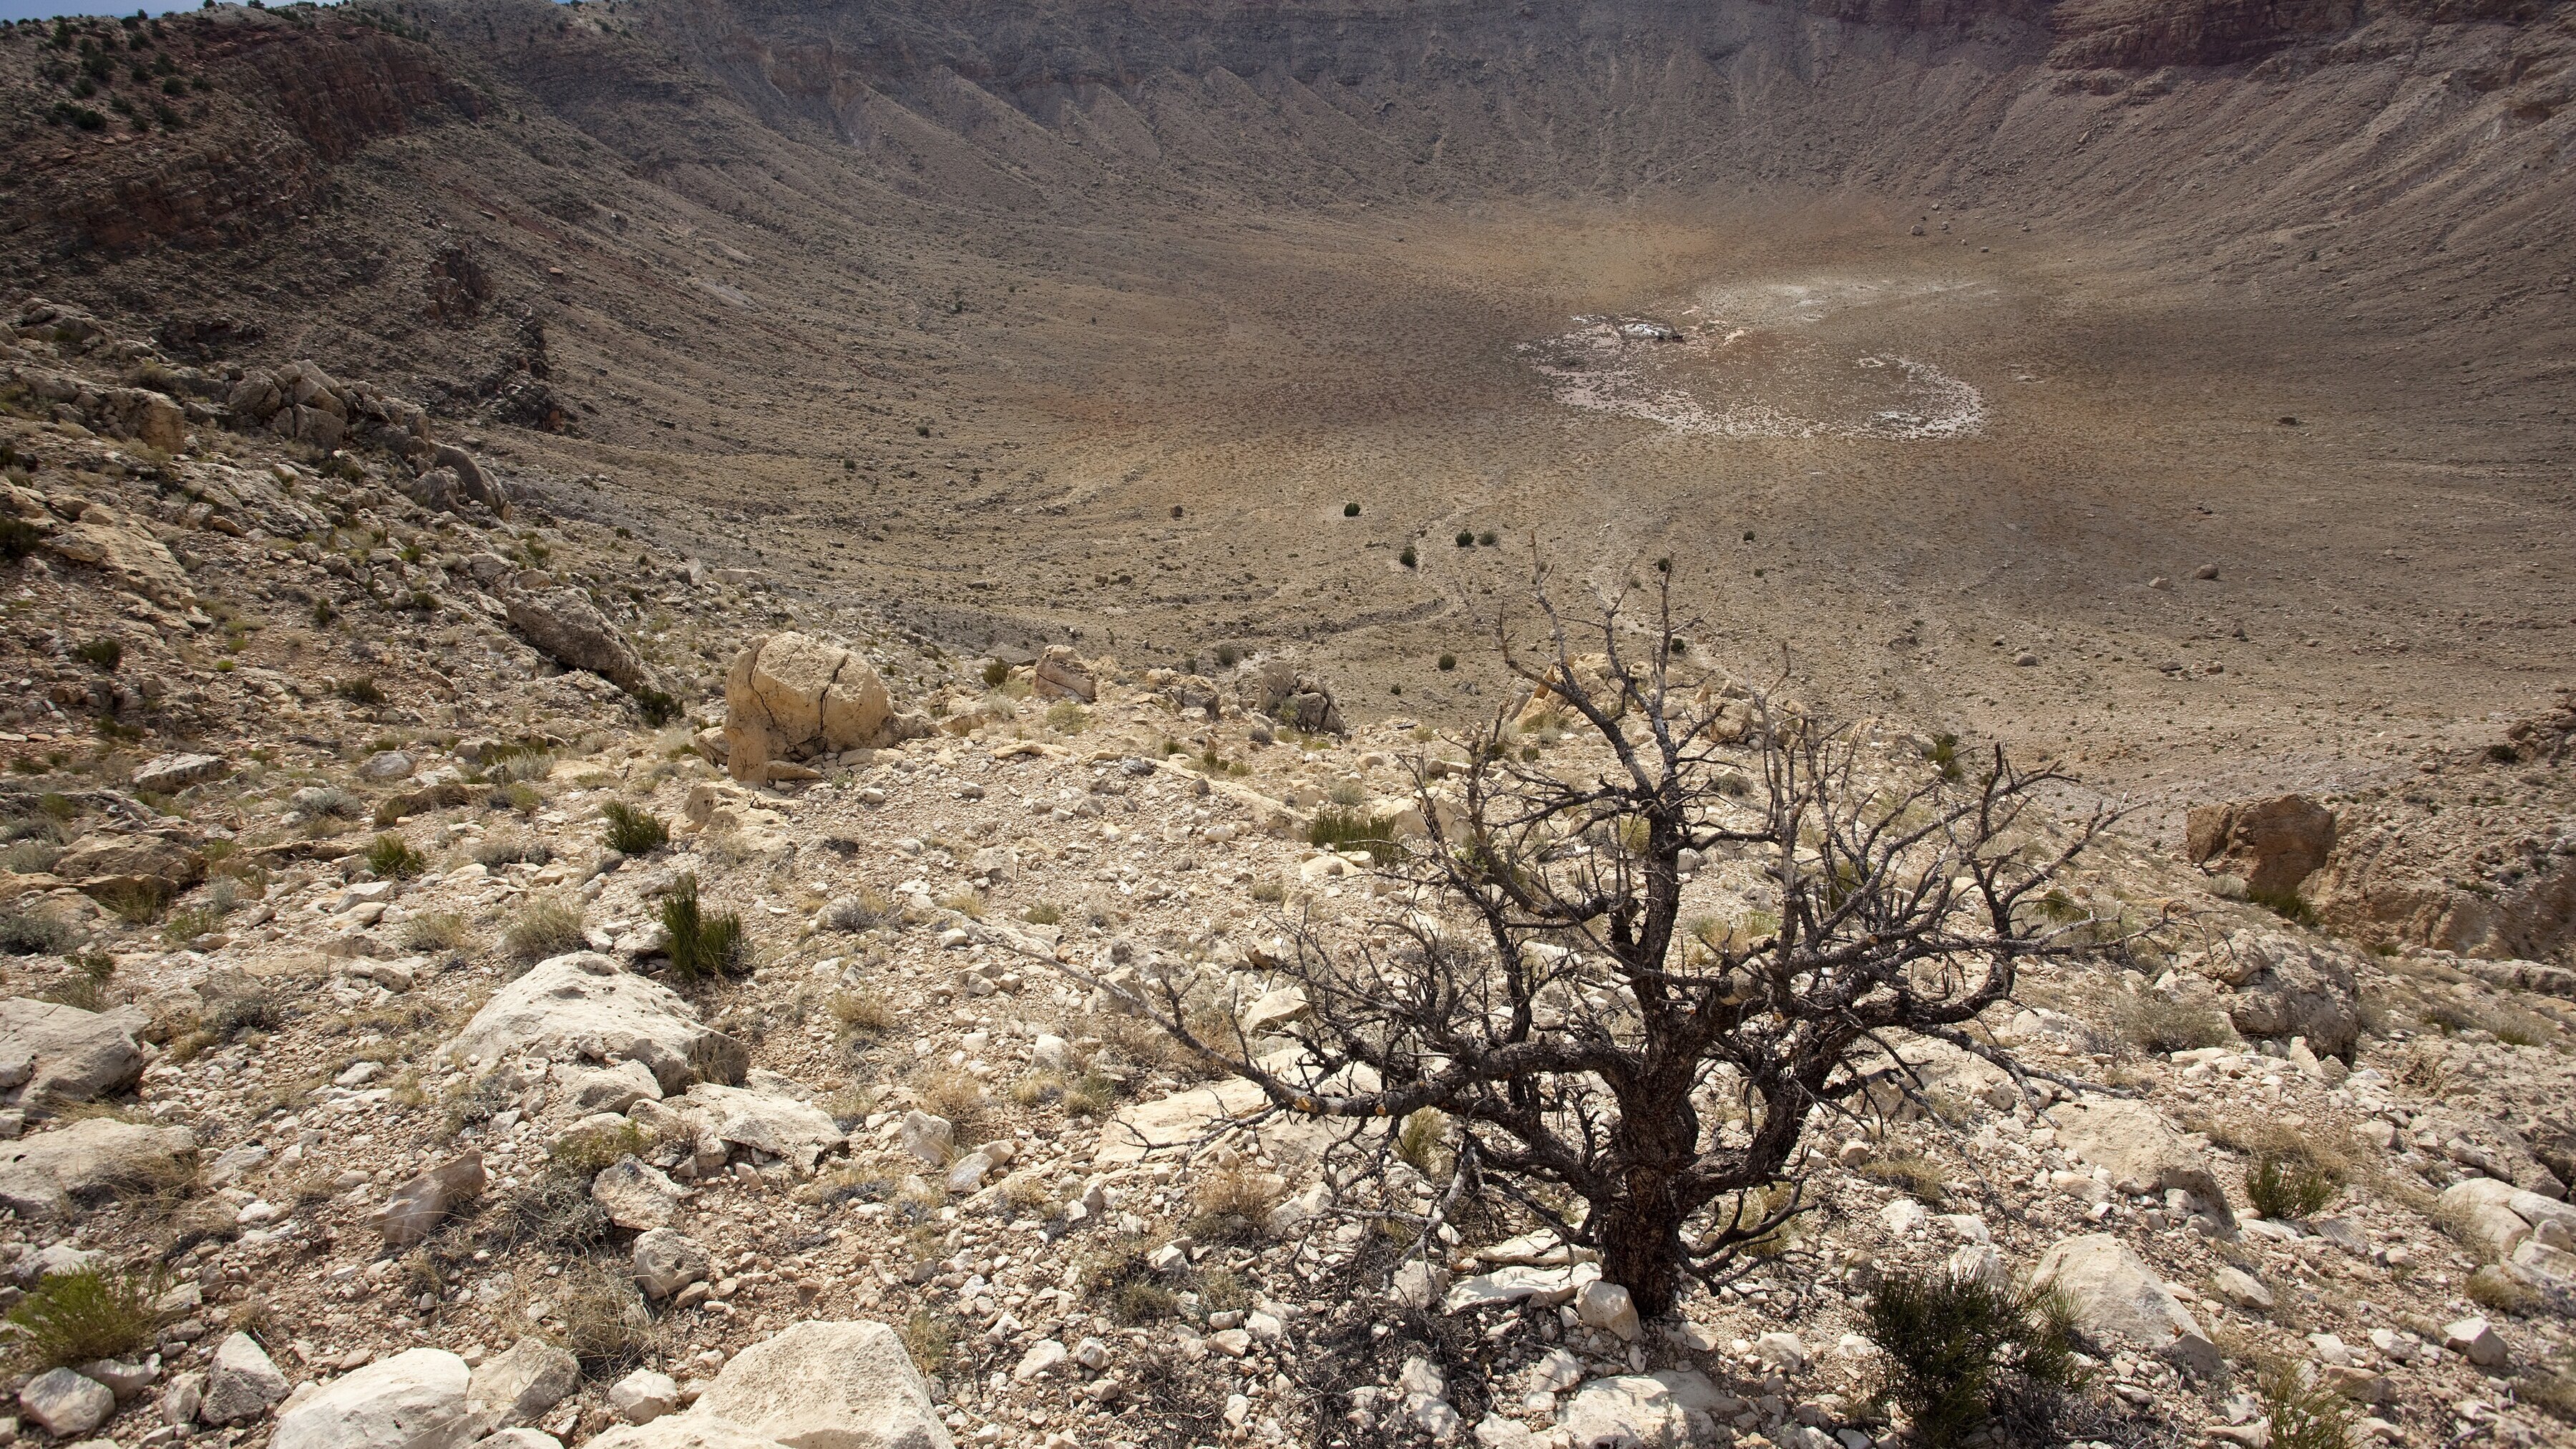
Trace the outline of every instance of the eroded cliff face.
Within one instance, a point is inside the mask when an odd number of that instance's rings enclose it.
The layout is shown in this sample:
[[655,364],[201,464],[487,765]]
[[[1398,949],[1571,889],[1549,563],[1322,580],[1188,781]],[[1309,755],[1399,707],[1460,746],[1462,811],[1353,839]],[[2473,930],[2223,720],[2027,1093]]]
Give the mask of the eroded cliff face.
[[[4,179],[12,200],[8,247],[64,256],[131,253],[161,247],[196,249],[234,243],[314,205],[330,188],[332,169],[378,139],[484,114],[485,102],[429,46],[335,17],[294,19],[241,11],[166,20],[146,43],[113,57],[118,67],[169,64],[175,74],[202,81],[165,101],[178,124],[129,130],[121,123],[93,130],[58,123],[23,147]],[[51,70],[69,67],[82,54],[18,42],[5,52],[25,97],[42,102]]]

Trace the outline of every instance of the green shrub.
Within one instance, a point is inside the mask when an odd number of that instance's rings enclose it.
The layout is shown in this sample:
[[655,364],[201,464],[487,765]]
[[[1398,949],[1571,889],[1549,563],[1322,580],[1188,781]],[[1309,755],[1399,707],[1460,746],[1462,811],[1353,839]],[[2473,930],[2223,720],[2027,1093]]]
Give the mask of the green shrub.
[[661,906],[660,917],[667,935],[667,950],[674,972],[684,979],[736,974],[741,961],[742,927],[740,917],[735,913],[706,914],[701,907],[696,876],[684,873]]
[[863,989],[836,992],[829,998],[828,1007],[844,1038],[879,1036],[895,1025],[894,1010],[882,992]]
[[2112,1002],[2112,1017],[2122,1036],[2140,1049],[2161,1055],[2179,1051],[2229,1045],[2238,1039],[2226,1015],[2213,1004],[2150,993],[2134,997],[2118,996]]
[[428,868],[428,859],[398,834],[387,832],[376,835],[368,846],[365,856],[369,868],[380,880],[406,880],[418,876]]
[[605,840],[608,848],[625,855],[643,855],[668,844],[669,832],[665,824],[655,815],[621,801],[612,801],[604,807],[602,813],[606,823]]
[[1409,569],[1416,568],[1418,561],[1418,556],[1414,546],[1406,545],[1399,554],[1399,562],[1402,567]]
[[549,1147],[549,1160],[556,1170],[587,1180],[626,1157],[640,1155],[648,1145],[642,1129],[632,1122],[620,1122],[617,1126],[581,1129],[569,1132]]
[[2269,1366],[2257,1379],[2257,1393],[2270,1427],[2270,1449],[2348,1449],[2353,1409],[2340,1394],[2325,1385],[2306,1383],[2296,1363],[2282,1362]]
[[1329,806],[1317,811],[1307,830],[1306,839],[1311,846],[1339,851],[1365,849],[1382,862],[1393,860],[1399,853],[1393,834],[1394,817],[1390,815],[1372,815],[1361,811]]
[[15,561],[27,557],[41,545],[43,534],[33,525],[22,519],[12,517],[0,517],[0,560]]
[[1497,546],[1499,542],[1499,535],[1496,531],[1486,530],[1479,533],[1476,539],[1479,545],[1488,547]]
[[1436,664],[1437,669],[1442,672],[1451,672],[1457,667],[1457,657],[1452,653],[1444,652],[1437,657]]
[[334,685],[333,692],[345,700],[365,706],[377,706],[385,703],[388,697],[374,678],[362,676],[339,681]]
[[514,864],[547,865],[553,858],[551,847],[544,842],[513,829],[504,829],[488,835],[476,845],[472,853],[474,860],[491,870]]
[[2009,1406],[2032,1406],[2078,1381],[2072,1326],[2062,1300],[2033,1290],[1959,1278],[1936,1268],[1888,1275],[1866,1308],[1869,1339],[1879,1348],[1873,1397],[1905,1409],[1918,1442],[1935,1448],[1963,1443],[1973,1430]]
[[46,1369],[104,1359],[122,1359],[152,1344],[159,1321],[154,1305],[161,1287],[148,1279],[87,1269],[74,1273],[48,1276],[9,1313],[6,1321],[19,1330],[14,1355],[32,1369]]
[[1474,547],[1475,537],[1473,530],[1462,529],[1455,534],[1454,541],[1457,547],[1464,549]]
[[2247,1198],[2258,1214],[2269,1219],[2305,1219],[2320,1211],[2332,1201],[2340,1183],[2325,1165],[2269,1150],[2259,1155],[2247,1181]]
[[2318,919],[2313,907],[2293,890],[2257,891],[2249,889],[2246,897],[2248,901],[2298,925],[2314,927]]
[[57,955],[68,952],[75,938],[72,928],[65,922],[53,916],[16,908],[0,909],[0,953],[12,955]]
[[1062,700],[1049,707],[1045,718],[1048,727],[1060,733],[1069,735],[1082,733],[1090,724],[1090,715],[1082,706],[1071,700]]
[[75,657],[104,672],[114,672],[121,662],[123,649],[121,641],[110,635],[83,642],[72,650]]
[[1343,507],[1343,516],[1347,518],[1361,516],[1361,506],[1355,502],[1347,502]]
[[657,729],[680,717],[683,711],[678,701],[666,692],[648,687],[634,692],[631,696],[645,725]]
[[986,686],[998,688],[1009,678],[1010,666],[1004,661],[997,658],[986,661],[981,671],[981,679]]
[[472,940],[465,917],[456,912],[434,912],[416,916],[405,923],[398,935],[398,942],[404,949],[417,952],[446,952],[464,950]]

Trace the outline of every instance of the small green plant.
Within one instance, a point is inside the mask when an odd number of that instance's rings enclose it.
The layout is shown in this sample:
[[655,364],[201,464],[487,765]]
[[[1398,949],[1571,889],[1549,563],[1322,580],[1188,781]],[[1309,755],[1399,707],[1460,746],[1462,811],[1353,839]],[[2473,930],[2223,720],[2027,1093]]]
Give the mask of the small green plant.
[[451,952],[465,950],[471,943],[472,938],[465,916],[454,912],[432,912],[416,916],[405,923],[398,936],[399,943],[404,949],[419,952]]
[[380,880],[407,880],[422,874],[428,867],[428,859],[399,834],[386,832],[374,837],[366,850],[365,858],[370,869]]
[[1032,924],[1041,925],[1056,925],[1061,923],[1066,915],[1063,908],[1052,903],[1041,901],[1030,906],[1023,914],[1023,919]]
[[602,1126],[571,1131],[554,1143],[549,1150],[550,1163],[556,1170],[586,1180],[627,1157],[640,1155],[649,1145],[641,1128],[632,1122],[622,1122],[613,1127]]
[[69,950],[75,938],[72,928],[65,922],[53,916],[18,908],[0,909],[0,953],[23,956],[62,954]]
[[1475,535],[1472,530],[1462,529],[1457,532],[1454,537],[1455,545],[1462,549],[1472,548],[1475,543]]
[[2271,1449],[2349,1449],[2353,1410],[2340,1394],[2325,1385],[2306,1383],[2297,1364],[2285,1361],[2268,1366],[2257,1379],[2256,1391],[2269,1424]]
[[504,933],[502,946],[510,955],[522,961],[535,962],[582,949],[585,944],[581,912],[553,898],[540,898],[525,905]]
[[1269,1218],[1280,1202],[1279,1179],[1245,1166],[1221,1169],[1203,1179],[1192,1197],[1199,1214],[1189,1224],[1189,1233],[1198,1241],[1244,1245],[1264,1241],[1269,1235]]
[[159,1321],[154,1306],[162,1285],[142,1277],[85,1269],[78,1272],[48,1276],[9,1313],[6,1320],[20,1331],[13,1355],[31,1369],[59,1367],[105,1359],[122,1359],[151,1344]]
[[1407,569],[1412,569],[1418,566],[1418,556],[1415,548],[1408,544],[1399,553],[1398,560],[1401,566]]
[[1457,666],[1457,658],[1454,653],[1443,652],[1437,657],[1436,664],[1437,669],[1442,672],[1454,671]]
[[25,520],[14,517],[0,517],[0,560],[15,561],[25,558],[40,546],[43,538],[42,532]]
[[2150,992],[2133,997],[2115,996],[2110,1014],[2121,1035],[2136,1047],[2158,1055],[2232,1044],[2238,1039],[2225,1013],[2206,1000],[2191,1000]]
[[1003,660],[997,658],[985,661],[979,676],[987,687],[998,688],[1010,677],[1010,666]]
[[1867,1307],[1868,1338],[1879,1347],[1874,1398],[1904,1408],[1918,1442],[1937,1448],[1959,1444],[1998,1412],[2013,1408],[2045,1408],[2046,1399],[2079,1381],[2071,1317],[2062,1301],[2044,1292],[1961,1277],[1938,1268],[1888,1274]]
[[900,1332],[902,1342],[920,1371],[926,1374],[936,1374],[950,1357],[960,1333],[960,1326],[954,1317],[924,1307],[913,1310]]
[[1343,506],[1342,515],[1347,518],[1354,518],[1361,515],[1361,506],[1356,502],[1348,502]]
[[674,972],[685,980],[736,974],[741,959],[742,927],[740,917],[735,913],[707,914],[701,906],[696,875],[683,873],[662,903],[660,916],[667,938],[667,950]]
[[1397,1155],[1401,1160],[1427,1176],[1434,1174],[1437,1156],[1448,1125],[1448,1117],[1437,1109],[1426,1107],[1409,1114],[1402,1122],[1396,1146]]
[[2318,919],[2312,905],[2293,890],[2257,891],[2248,889],[2246,900],[2294,924],[2314,928]]
[[337,614],[331,602],[326,598],[317,598],[313,604],[310,615],[313,626],[317,628],[326,628],[336,620]]
[[372,707],[384,704],[388,697],[373,677],[362,676],[339,681],[334,685],[333,692],[342,699],[364,706]]
[[1062,700],[1049,707],[1046,716],[1047,727],[1059,733],[1070,735],[1083,733],[1090,724],[1090,713],[1072,700]]
[[1480,546],[1490,547],[1497,546],[1499,542],[1499,534],[1492,530],[1480,531],[1477,537],[1477,541]]
[[1944,732],[1933,735],[1926,741],[1922,749],[1923,756],[1933,764],[1944,781],[1956,783],[1964,779],[1964,771],[1958,759],[1959,740],[1956,734]]
[[669,838],[668,828],[657,816],[621,801],[612,801],[603,807],[602,814],[606,823],[605,842],[608,848],[625,855],[643,855],[667,845]]
[[1306,838],[1309,845],[1338,851],[1365,849],[1382,862],[1394,859],[1398,852],[1393,833],[1394,817],[1390,815],[1373,815],[1355,810],[1329,806],[1318,810],[1307,829]]
[[72,650],[75,657],[104,672],[114,672],[121,663],[124,647],[120,640],[111,636],[104,636],[84,642]]
[[536,787],[524,781],[512,780],[501,785],[494,791],[490,802],[493,808],[513,811],[524,817],[531,815],[544,804],[544,796]]
[[147,925],[159,920],[170,899],[170,887],[158,880],[147,876],[117,881],[93,891],[93,899],[127,925]]
[[678,701],[665,691],[648,687],[634,692],[631,697],[644,724],[649,728],[660,728],[679,718],[684,712]]
[[2247,1198],[2256,1212],[2267,1220],[2305,1219],[2324,1209],[2333,1199],[2341,1184],[2323,1164],[2268,1150],[2259,1155],[2246,1181]]
[[1065,1086],[1061,1101],[1067,1117],[1104,1117],[1117,1100],[1117,1084],[1106,1076],[1088,1072]]

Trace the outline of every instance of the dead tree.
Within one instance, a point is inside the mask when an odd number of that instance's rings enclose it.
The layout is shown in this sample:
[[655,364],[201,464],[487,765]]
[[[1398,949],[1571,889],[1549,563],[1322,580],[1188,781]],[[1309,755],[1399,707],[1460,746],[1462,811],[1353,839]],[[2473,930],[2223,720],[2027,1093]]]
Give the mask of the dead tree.
[[[1415,767],[1421,834],[1381,867],[1403,881],[1372,941],[1301,928],[1277,970],[1304,991],[1307,1013],[1286,1029],[1304,1061],[1292,1072],[1184,1009],[1177,988],[1120,993],[1206,1062],[1259,1083],[1276,1112],[1392,1122],[1429,1107],[1452,1119],[1461,1180],[1510,1196],[1571,1241],[1598,1249],[1605,1279],[1625,1286],[1642,1314],[1666,1313],[1691,1277],[1715,1287],[1752,1261],[1746,1251],[1797,1213],[1803,1133],[1823,1113],[1866,1111],[1870,1093],[1906,1085],[1896,1048],[1910,1036],[1941,1039],[2024,1076],[2010,1056],[1964,1030],[1982,1012],[2010,998],[2022,963],[2098,948],[2097,924],[2042,898],[2109,819],[2098,811],[2051,846],[2034,826],[2037,792],[2064,779],[2052,769],[2016,770],[1998,750],[1980,771],[1890,770],[1859,736],[1755,691],[1679,676],[1668,579],[1647,629],[1633,630],[1611,597],[1579,623],[1559,613],[1540,574],[1534,592],[1547,629],[1537,658],[1502,647],[1511,670],[1562,709],[1569,734],[1601,752],[1582,770],[1526,757],[1508,707],[1461,742],[1465,761]],[[1770,904],[1729,921],[1684,921],[1684,856],[1756,865]],[[1579,661],[1577,635],[1599,650]]]

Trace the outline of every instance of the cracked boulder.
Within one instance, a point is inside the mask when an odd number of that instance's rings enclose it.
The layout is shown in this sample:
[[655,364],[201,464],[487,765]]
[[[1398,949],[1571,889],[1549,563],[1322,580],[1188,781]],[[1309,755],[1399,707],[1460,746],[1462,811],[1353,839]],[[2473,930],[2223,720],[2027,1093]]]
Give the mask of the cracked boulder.
[[624,971],[613,958],[597,952],[579,952],[549,959],[500,989],[444,1050],[452,1060],[480,1057],[486,1066],[523,1054],[556,1055],[564,1049],[605,1066],[633,1060],[649,1070],[666,1095],[677,1093],[700,1079],[729,1084],[741,1082],[749,1064],[742,1044],[704,1024],[685,1000],[656,982]]

